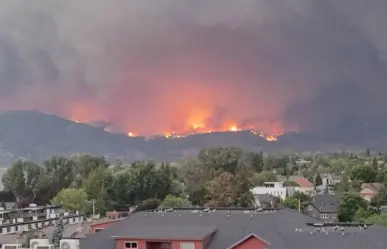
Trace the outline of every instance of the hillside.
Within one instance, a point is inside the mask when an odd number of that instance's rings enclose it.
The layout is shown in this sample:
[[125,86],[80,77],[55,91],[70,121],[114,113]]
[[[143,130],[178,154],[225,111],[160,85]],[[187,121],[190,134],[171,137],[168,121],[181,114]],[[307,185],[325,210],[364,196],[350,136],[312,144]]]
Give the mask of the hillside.
[[[325,151],[336,151],[345,148],[358,149],[359,146],[344,145],[337,142],[326,142],[311,135],[291,133],[279,137],[277,142],[269,142],[262,138],[246,131],[236,132],[223,132],[207,134],[199,134],[177,139],[168,139],[161,137],[150,139],[129,137],[124,134],[114,134],[106,132],[103,128],[77,123],[52,115],[48,115],[32,111],[9,111],[0,113],[0,165],[7,166],[19,157],[39,161],[54,155],[69,155],[77,153],[89,153],[95,155],[107,156],[113,159],[119,157],[126,161],[143,159],[164,160],[173,160],[178,158],[195,156],[201,148],[217,146],[236,146],[251,150],[262,150],[266,152],[271,152],[287,150],[300,151],[320,150]],[[364,147],[370,146],[376,148],[384,149],[385,141],[371,142],[365,142]]]

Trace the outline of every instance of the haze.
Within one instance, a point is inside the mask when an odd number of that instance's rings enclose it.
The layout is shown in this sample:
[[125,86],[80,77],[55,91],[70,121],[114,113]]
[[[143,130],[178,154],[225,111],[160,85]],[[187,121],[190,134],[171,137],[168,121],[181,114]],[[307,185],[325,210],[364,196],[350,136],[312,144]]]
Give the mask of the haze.
[[0,6],[0,109],[33,109],[83,122],[105,124],[110,131],[123,131],[146,135],[169,131],[181,131],[200,126],[204,129],[221,129],[233,126],[255,128],[269,133],[290,130],[331,134],[355,132],[371,124],[385,134],[384,124],[387,120],[386,96],[387,92],[387,0],[285,0],[281,1],[265,0],[136,0],[70,0],[42,1],[2,0]]

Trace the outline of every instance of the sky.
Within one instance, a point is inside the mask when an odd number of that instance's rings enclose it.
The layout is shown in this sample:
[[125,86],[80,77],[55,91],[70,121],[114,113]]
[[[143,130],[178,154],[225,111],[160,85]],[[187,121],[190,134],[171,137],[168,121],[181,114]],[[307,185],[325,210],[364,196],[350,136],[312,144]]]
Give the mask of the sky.
[[146,135],[170,131],[184,131],[195,128],[208,130],[227,129],[232,126],[257,129],[269,133],[287,131],[314,132],[321,134],[355,133],[368,125],[385,132],[384,124],[387,120],[387,31],[387,1],[383,0],[237,0],[108,0],[66,0],[44,1],[2,0],[0,4],[0,110],[24,109],[56,114],[73,120],[107,126],[108,130],[129,132]]

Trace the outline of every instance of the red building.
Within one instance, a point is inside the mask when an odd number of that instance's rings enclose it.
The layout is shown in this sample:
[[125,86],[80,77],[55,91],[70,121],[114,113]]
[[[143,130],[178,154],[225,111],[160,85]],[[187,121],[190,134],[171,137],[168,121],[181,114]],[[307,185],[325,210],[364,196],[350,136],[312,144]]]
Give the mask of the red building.
[[134,213],[120,222],[106,223],[99,228],[105,228],[81,241],[80,249],[305,249],[309,248],[318,249],[362,249],[367,248],[384,249],[387,242],[387,229],[376,226],[356,224],[324,224],[301,213],[287,209],[277,210],[266,210],[260,211],[252,209],[219,209],[215,210],[203,209],[169,209]]

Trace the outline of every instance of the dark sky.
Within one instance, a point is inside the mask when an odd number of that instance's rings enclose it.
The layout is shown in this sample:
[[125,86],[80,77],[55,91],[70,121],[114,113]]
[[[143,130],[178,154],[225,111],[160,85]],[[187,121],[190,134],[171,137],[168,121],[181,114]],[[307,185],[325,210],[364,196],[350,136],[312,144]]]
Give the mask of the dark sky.
[[387,118],[387,0],[381,0],[187,0],[143,0],[139,1],[117,0],[83,0],[31,1],[5,0],[0,2],[0,109],[35,109],[85,122],[103,122],[111,124],[110,129],[130,131],[143,134],[150,134],[173,130],[185,130],[195,124],[203,125],[207,129],[222,128],[233,124],[260,129],[270,132],[277,131],[282,127],[286,130],[312,131],[322,134],[352,133],[371,125],[384,132]]

